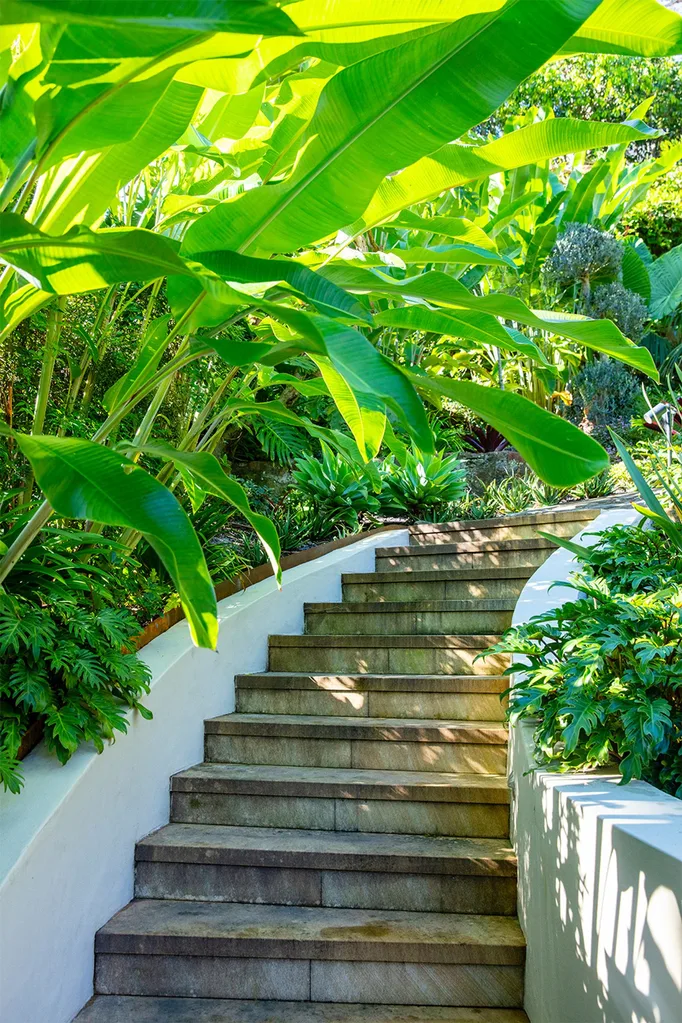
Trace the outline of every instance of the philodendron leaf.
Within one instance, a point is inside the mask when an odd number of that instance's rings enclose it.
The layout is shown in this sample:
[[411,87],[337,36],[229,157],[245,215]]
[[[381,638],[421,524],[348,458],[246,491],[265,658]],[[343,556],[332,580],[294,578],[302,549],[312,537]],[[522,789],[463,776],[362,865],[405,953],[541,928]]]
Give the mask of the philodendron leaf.
[[168,275],[192,275],[191,271],[177,253],[178,245],[171,239],[140,228],[110,228],[96,232],[84,227],[74,228],[58,238],[44,233],[15,213],[2,213],[0,217],[0,257],[17,270],[35,286],[46,292],[63,295],[84,293],[124,281],[149,281]]
[[143,450],[148,454],[174,463],[178,469],[183,469],[183,476],[188,473],[198,489],[223,499],[236,508],[255,530],[261,540],[279,583],[282,575],[280,562],[281,550],[279,538],[274,525],[267,517],[252,510],[245,490],[236,480],[226,474],[215,456],[207,452],[190,452],[180,451],[165,443],[158,441],[144,446]]
[[650,312],[653,319],[658,319],[671,314],[677,309],[682,301],[682,245],[679,245],[657,258],[649,268],[649,274],[651,285]]
[[80,519],[139,531],[158,554],[178,590],[194,642],[199,646],[216,649],[218,631],[215,594],[201,546],[188,516],[170,491],[135,463],[108,448],[87,440],[39,435],[13,434],[22,452],[30,462],[40,487],[57,514],[66,518]]
[[469,382],[410,373],[409,376],[415,386],[452,399],[468,407],[506,437],[542,480],[553,486],[569,487],[584,481],[609,466],[609,456],[596,441],[565,420],[541,408],[518,394]]

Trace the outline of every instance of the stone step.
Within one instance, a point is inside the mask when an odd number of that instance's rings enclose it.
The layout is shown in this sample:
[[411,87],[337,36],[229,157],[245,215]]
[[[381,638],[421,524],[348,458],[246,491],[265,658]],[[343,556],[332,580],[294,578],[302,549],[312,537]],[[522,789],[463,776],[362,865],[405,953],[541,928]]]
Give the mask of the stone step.
[[483,520],[463,520],[438,524],[420,523],[410,526],[410,543],[415,545],[434,544],[446,544],[462,541],[476,542],[535,538],[539,529],[558,536],[571,537],[588,525],[599,513],[589,509],[568,509],[562,510],[536,511]]
[[497,839],[460,839],[295,830],[172,824],[138,842],[135,895],[139,898],[153,898],[438,912],[456,912],[512,915],[516,913],[515,855],[507,842]]
[[467,1008],[421,1006],[367,1005],[302,1002],[244,1001],[220,999],[136,997],[132,996],[95,996],[77,1017],[77,1023],[528,1023],[528,1018],[522,1010],[513,1009]]
[[509,681],[505,676],[467,675],[377,675],[371,674],[325,675],[267,672],[236,676],[236,707],[238,712],[253,714],[291,714],[352,717],[397,718],[419,718],[500,721],[505,716],[501,695],[508,687]]
[[205,763],[176,774],[171,780],[171,820],[175,823],[215,824],[331,831],[507,838],[509,822],[509,792],[505,776],[430,772],[230,765]]
[[412,571],[408,574],[393,571],[387,572],[342,574],[342,595],[345,602],[364,602],[418,600],[500,599],[514,599],[518,597],[535,569],[534,567],[513,567],[509,568],[474,568],[428,571]]
[[98,994],[170,996],[268,998],[277,1000],[345,1002],[386,1002],[390,984],[393,1004],[486,1005],[492,1007],[521,1007],[525,943],[518,922],[511,917],[461,914],[401,912],[155,900],[136,900],[119,912],[96,935],[95,989]]
[[375,548],[375,565],[377,572],[396,572],[435,571],[468,568],[506,568],[513,567],[538,568],[557,547],[551,541],[540,538],[507,540],[487,542],[462,542]]
[[424,635],[501,633],[510,626],[516,599],[433,600],[419,600],[387,602],[343,603],[308,603],[304,605],[305,633],[312,635]]
[[488,721],[356,718],[336,716],[271,715],[235,713],[205,721],[205,753],[207,761],[235,764],[256,764],[288,766],[431,771],[460,773],[505,774],[507,729],[498,722]]
[[509,665],[509,656],[501,654],[478,657],[482,652],[498,641],[500,635],[440,635],[436,636],[390,635],[342,635],[333,637],[304,635],[270,635],[269,640],[269,668],[274,671],[295,672],[309,671],[322,672],[380,673],[451,674],[500,674]]

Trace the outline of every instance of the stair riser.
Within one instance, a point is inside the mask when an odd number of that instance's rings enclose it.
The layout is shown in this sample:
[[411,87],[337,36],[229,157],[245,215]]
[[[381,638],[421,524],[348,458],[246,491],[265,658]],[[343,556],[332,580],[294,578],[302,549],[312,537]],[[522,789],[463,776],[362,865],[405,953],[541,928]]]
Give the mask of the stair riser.
[[357,871],[327,871],[305,869],[143,861],[137,864],[135,896],[139,898],[284,905],[425,912],[439,912],[513,915],[516,911],[516,883],[514,877],[456,876]]
[[508,838],[509,812],[506,804],[438,802],[402,800],[311,797],[171,792],[171,822],[373,833],[410,834],[438,836]]
[[506,579],[454,580],[410,581],[408,576],[406,581],[404,577],[396,577],[395,582],[381,582],[344,583],[342,588],[343,602],[358,603],[381,601],[436,600],[481,599],[514,599],[519,596],[527,581],[527,577]]
[[504,706],[498,694],[460,693],[351,692],[317,690],[238,689],[236,695],[237,711],[243,713],[317,715],[324,716],[414,718],[501,721],[504,717]]
[[99,994],[244,999],[269,999],[281,1001],[319,1001],[345,1003],[428,1005],[516,1008],[523,1004],[523,967],[519,966],[363,962],[335,962],[198,956],[99,954],[96,958],[95,990]]
[[506,769],[506,746],[480,743],[442,743],[331,739],[207,734],[205,748],[207,761],[236,764],[391,770],[435,771],[457,773],[504,774]]
[[452,675],[467,674],[490,675],[501,674],[509,663],[507,655],[492,655],[474,660],[483,651],[479,649],[434,647],[430,648],[390,647],[346,647],[340,646],[314,647],[292,646],[270,646],[269,667],[270,671],[293,672],[325,672],[412,674],[447,674]]
[[305,633],[312,635],[461,635],[500,634],[511,625],[512,611],[471,610],[467,611],[374,612],[370,611],[346,612],[308,612],[305,617]]
[[536,548],[513,550],[445,553],[439,551],[437,544],[412,554],[393,554],[386,556],[376,555],[376,572],[452,571],[462,569],[520,568],[538,568],[552,552],[552,548]]
[[550,523],[540,523],[512,526],[513,525],[462,529],[437,532],[411,532],[410,543],[415,545],[444,544],[466,542],[490,542],[519,539],[536,539],[540,530],[555,536],[570,538],[590,523],[585,520]]

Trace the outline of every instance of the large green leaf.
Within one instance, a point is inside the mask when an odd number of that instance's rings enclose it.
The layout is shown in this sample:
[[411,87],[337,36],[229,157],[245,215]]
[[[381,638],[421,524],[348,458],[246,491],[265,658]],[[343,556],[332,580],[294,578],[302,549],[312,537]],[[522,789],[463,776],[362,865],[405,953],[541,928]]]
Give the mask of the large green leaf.
[[47,235],[15,213],[0,214],[0,257],[20,272],[33,284],[47,292],[64,295],[83,293],[123,281],[148,281],[170,274],[192,274],[177,253],[177,244],[170,239],[139,228],[111,228],[97,232],[81,227],[74,228],[62,237]]
[[423,405],[412,385],[394,363],[380,353],[365,336],[353,328],[327,317],[306,313],[273,304],[268,311],[317,345],[319,353],[327,356],[336,370],[354,391],[382,400],[395,412],[420,449],[427,452],[432,450],[433,438]]
[[275,259],[269,260],[245,256],[235,252],[221,250],[217,251],[193,253],[193,259],[206,267],[226,282],[254,283],[260,285],[284,281],[322,311],[328,313],[343,312],[357,319],[372,321],[370,317],[356,299],[328,280],[294,260]]
[[599,0],[542,0],[515,0],[501,8],[468,18],[345,68],[328,82],[302,141],[301,155],[291,176],[267,188],[251,189],[215,208],[190,227],[183,243],[187,254],[223,248],[244,252],[290,252],[341,227],[363,211],[383,178],[425,156],[486,118],[526,76],[551,57],[598,5]]
[[361,456],[366,461],[376,456],[381,446],[386,426],[386,416],[384,411],[364,407],[346,381],[335,369],[328,359],[313,355],[313,360],[320,370],[326,388],[351,431],[358,447]]
[[409,374],[416,386],[459,402],[472,410],[506,437],[539,476],[550,485],[565,487],[574,485],[587,479],[609,466],[609,456],[596,441],[571,424],[519,395],[492,387],[486,387],[465,381],[457,381],[442,377],[428,377],[424,375]]
[[652,284],[649,269],[634,245],[629,243],[624,246],[622,266],[622,279],[624,287],[639,294],[647,303],[651,300]]
[[78,222],[92,227],[106,211],[121,188],[180,138],[190,123],[202,94],[198,87],[172,80],[160,95],[138,132],[130,141],[115,145],[107,145],[99,152],[89,154],[86,159],[65,160],[56,168],[48,186],[38,191],[30,212],[30,219],[40,218],[41,228],[55,234],[65,231]]
[[141,532],[159,556],[178,590],[196,645],[215,649],[218,631],[215,594],[200,544],[189,519],[180,504],[169,490],[133,462],[109,449],[86,440],[38,435],[31,436],[16,434],[15,439],[22,452],[31,463],[37,482],[57,514],[67,518],[90,520],[101,524],[128,528]]
[[332,263],[322,271],[342,286],[352,291],[424,300],[451,309],[467,309],[490,314],[543,331],[563,336],[632,366],[656,380],[659,374],[648,350],[633,344],[610,320],[595,320],[552,311],[533,311],[519,298],[505,294],[473,295],[458,281],[438,271],[432,271],[404,281],[396,281],[378,272],[361,268],[334,268]]
[[379,325],[391,326],[412,331],[416,330],[469,339],[483,345],[492,345],[503,350],[522,354],[536,361],[547,365],[547,360],[533,341],[517,332],[512,335],[495,317],[486,313],[461,310],[457,312],[430,309],[423,305],[413,305],[390,309],[375,316],[375,322]]
[[678,307],[682,301],[682,244],[669,251],[655,260],[649,268],[649,275],[651,283],[651,289],[650,312],[653,319],[658,319],[672,314]]
[[682,19],[679,14],[667,9],[657,0],[604,0],[595,12],[563,47],[560,52],[566,54],[585,52],[607,53],[651,57],[674,56],[682,53]]
[[406,265],[445,264],[488,265],[506,265],[515,270],[515,265],[509,257],[499,254],[490,247],[483,248],[473,244],[454,244],[450,245],[438,245],[427,247],[416,247],[405,249],[397,248],[390,250],[392,255],[397,255]]
[[237,509],[255,530],[261,541],[275,573],[278,582],[281,582],[282,572],[280,562],[281,550],[279,538],[274,525],[267,517],[252,510],[245,490],[236,480],[226,474],[215,456],[207,452],[190,452],[177,450],[164,442],[156,441],[144,446],[144,452],[171,462],[185,475],[189,475],[195,486],[206,493],[212,494],[224,500]]
[[169,34],[220,32],[248,33],[258,35],[297,35],[301,32],[284,11],[270,3],[257,0],[212,0],[208,3],[203,0],[89,0],[84,5],[83,0],[3,0],[2,11],[4,23],[56,22],[60,24],[72,22],[88,25],[94,22],[109,27],[129,26],[138,30],[160,29]]
[[656,137],[657,132],[638,125],[589,122],[563,117],[550,119],[521,128],[485,145],[470,147],[455,143],[446,145],[382,182],[360,217],[347,229],[347,233],[354,236],[387,220],[408,206],[434,197],[446,190],[473,181],[488,179],[490,175],[535,163],[541,163],[563,154]]
[[30,284],[25,284],[15,289],[7,285],[0,301],[0,342],[6,338],[21,322],[54,300],[54,296]]

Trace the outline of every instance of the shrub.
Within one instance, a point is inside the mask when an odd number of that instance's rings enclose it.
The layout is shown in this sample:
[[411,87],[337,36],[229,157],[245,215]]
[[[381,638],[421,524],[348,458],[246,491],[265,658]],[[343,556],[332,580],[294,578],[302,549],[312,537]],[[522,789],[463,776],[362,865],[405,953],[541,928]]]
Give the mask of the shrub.
[[527,658],[527,663],[514,663],[508,670],[522,673],[511,692],[510,718],[540,717],[536,738],[540,762],[556,769],[592,769],[616,761],[624,781],[641,777],[678,796],[682,796],[682,582],[682,553],[663,530],[616,526],[603,532],[595,546],[584,551],[585,572],[572,577],[571,584],[580,597],[508,631],[493,650]]
[[346,462],[340,455],[331,452],[327,446],[322,444],[322,459],[307,455],[296,460],[296,469],[293,476],[302,493],[310,498],[315,508],[320,511],[331,513],[336,521],[345,523],[350,529],[358,529],[358,516],[363,513],[376,514],[380,508],[380,502],[371,492],[369,477],[361,475],[360,470]]
[[380,497],[382,510],[390,514],[404,513],[413,518],[420,518],[430,521],[437,521],[450,513],[453,504],[461,499],[465,492],[466,471],[456,456],[441,454],[427,455],[408,451],[402,461],[391,455],[380,467],[382,486]]
[[560,769],[590,770],[616,761],[624,782],[638,777],[655,782],[674,794],[682,795],[682,617],[682,587],[676,583],[651,593],[623,594],[605,579],[578,575],[570,581],[582,596],[508,631],[493,650],[527,658],[530,663],[514,663],[509,670],[523,673],[511,692],[511,718],[540,717],[535,735],[540,763]]
[[23,736],[32,722],[38,719],[43,723],[47,747],[64,764],[83,742],[92,741],[98,752],[102,751],[105,740],[112,740],[115,732],[128,730],[124,710],[137,709],[146,717],[152,716],[140,703],[141,696],[149,690],[150,669],[135,656],[132,638],[140,632],[136,620],[127,610],[109,606],[96,611],[83,606],[75,596],[52,598],[48,607],[39,600],[5,593],[0,595],[0,694],[2,698],[2,717],[0,725],[0,778],[6,788],[18,793],[22,780],[16,756]]
[[653,255],[657,257],[682,243],[682,169],[678,168],[670,172],[648,191],[646,198],[623,216],[622,226],[627,235],[633,234],[642,239]]
[[543,266],[543,278],[545,285],[565,289],[580,284],[587,288],[592,280],[615,277],[621,269],[623,250],[623,244],[611,235],[596,229],[586,224],[570,223],[558,238]]
[[646,322],[649,318],[647,305],[640,295],[627,289],[618,281],[595,287],[586,304],[586,313],[594,319],[608,319],[613,321],[627,338],[637,343],[642,339]]
[[602,443],[610,443],[609,427],[622,432],[629,430],[631,418],[637,410],[640,400],[639,386],[635,377],[622,363],[606,358],[597,358],[584,366],[571,383],[570,388],[573,398],[572,404],[565,409],[564,414],[569,420],[582,428]]

